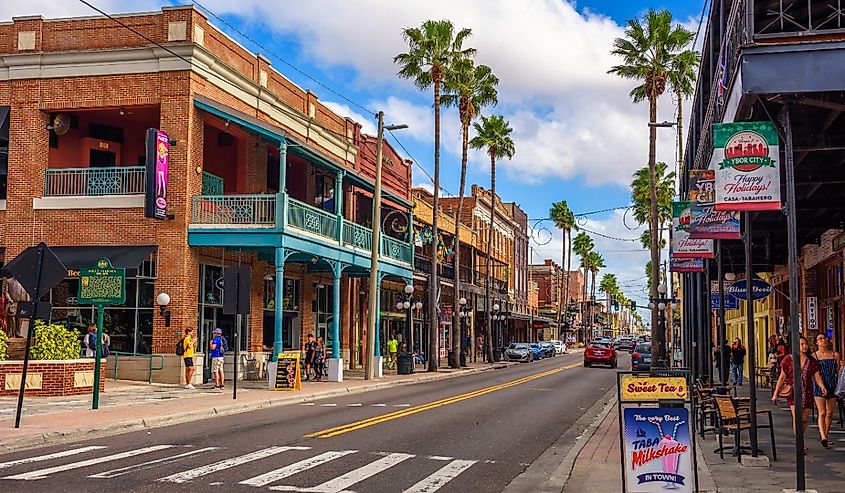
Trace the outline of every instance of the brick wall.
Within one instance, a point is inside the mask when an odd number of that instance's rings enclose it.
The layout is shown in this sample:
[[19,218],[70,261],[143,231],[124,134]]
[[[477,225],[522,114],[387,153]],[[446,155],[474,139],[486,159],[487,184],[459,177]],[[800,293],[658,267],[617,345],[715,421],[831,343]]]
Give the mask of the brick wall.
[[[86,394],[92,393],[93,385],[94,360],[87,359],[85,360],[51,361],[31,361],[28,366],[27,373],[27,381],[38,388],[30,388],[25,390],[25,396],[49,397]],[[0,397],[18,396],[19,391],[19,379],[23,369],[23,362],[11,361],[0,362]],[[7,380],[10,375],[18,375],[18,380],[12,389],[7,389]],[[104,391],[105,361],[104,359],[99,381],[100,391]]]

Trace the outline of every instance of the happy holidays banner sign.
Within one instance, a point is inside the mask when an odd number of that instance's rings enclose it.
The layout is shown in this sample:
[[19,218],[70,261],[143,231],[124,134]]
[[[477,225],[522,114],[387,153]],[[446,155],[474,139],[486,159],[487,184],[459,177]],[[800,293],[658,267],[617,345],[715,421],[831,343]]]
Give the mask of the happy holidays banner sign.
[[690,238],[689,232],[690,220],[690,202],[673,202],[672,207],[672,218],[671,257],[680,258],[714,258],[713,240],[705,239],[696,239]]
[[773,122],[767,121],[730,123],[713,124],[713,137],[714,147],[710,168],[715,170],[716,192],[715,210],[723,211],[746,211],[781,210],[779,140]]

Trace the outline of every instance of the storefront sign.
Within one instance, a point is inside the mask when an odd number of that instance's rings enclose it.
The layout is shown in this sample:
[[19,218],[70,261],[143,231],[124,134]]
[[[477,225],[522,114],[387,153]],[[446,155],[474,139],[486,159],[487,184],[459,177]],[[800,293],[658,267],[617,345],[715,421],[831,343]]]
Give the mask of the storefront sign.
[[276,372],[276,378],[274,388],[276,390],[301,390],[301,373],[299,361],[301,353],[295,352],[289,353],[279,353]]
[[670,257],[670,272],[704,272],[704,259],[698,258],[678,258]]
[[170,141],[167,134],[156,129],[148,129],[146,135],[146,180],[145,203],[145,217],[163,220],[167,218],[169,154]]
[[640,377],[633,375],[626,375],[621,377],[620,382],[620,396],[623,401],[643,401],[666,400],[683,400],[689,398],[686,379],[682,376],[646,377]]
[[[723,287],[724,297],[724,309],[738,309],[739,305],[738,299],[733,296],[728,294],[728,284],[723,282],[724,288]],[[711,305],[711,309],[719,309],[719,295],[718,293],[719,285],[718,281],[711,281],[710,291]]]
[[807,297],[807,312],[808,330],[814,331],[818,330],[817,311],[817,297]]
[[693,239],[689,237],[690,211],[689,202],[673,202],[672,206],[673,214],[672,224],[673,224],[671,243],[671,257],[680,258],[714,258],[713,241],[708,239]]
[[716,176],[716,210],[780,210],[779,140],[774,125],[768,121],[713,124],[714,149],[711,164]]
[[[772,293],[773,287],[765,281],[756,278],[752,280],[752,299],[755,300],[763,299]],[[731,295],[738,299],[743,300],[747,298],[746,280],[739,280],[734,282],[725,289],[726,296]]]
[[126,299],[125,278],[125,268],[114,268],[108,259],[100,259],[94,268],[80,270],[78,303],[82,304],[99,305],[111,305],[124,303]]
[[663,492],[669,489],[679,492],[690,492],[694,491],[693,462],[693,449],[690,440],[688,409],[684,407],[661,407],[659,408],[626,408],[622,417],[625,464],[626,491],[633,493]]

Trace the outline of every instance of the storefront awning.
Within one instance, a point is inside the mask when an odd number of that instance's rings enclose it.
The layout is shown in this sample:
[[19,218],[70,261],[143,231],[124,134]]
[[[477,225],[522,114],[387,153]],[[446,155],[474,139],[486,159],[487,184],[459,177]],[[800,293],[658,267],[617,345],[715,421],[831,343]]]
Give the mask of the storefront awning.
[[51,249],[67,269],[76,269],[89,268],[96,265],[96,261],[102,258],[109,258],[114,268],[137,269],[140,264],[156,250],[156,246],[50,246]]

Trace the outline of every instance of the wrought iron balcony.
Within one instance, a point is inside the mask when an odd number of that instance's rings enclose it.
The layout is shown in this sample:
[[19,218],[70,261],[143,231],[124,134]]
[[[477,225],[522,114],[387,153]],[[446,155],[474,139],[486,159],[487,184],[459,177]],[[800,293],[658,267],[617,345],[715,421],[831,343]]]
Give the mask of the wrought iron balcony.
[[[206,228],[239,226],[249,228],[282,228],[285,224],[289,229],[319,237],[338,246],[370,251],[373,246],[373,234],[371,229],[347,220],[342,220],[342,228],[338,228],[342,218],[329,212],[283,195],[201,195],[192,197],[191,226]],[[413,263],[413,252],[412,245],[388,236],[381,236],[380,255],[409,264]]]
[[132,195],[145,194],[145,167],[141,166],[125,167],[95,168],[49,168],[45,170],[45,184],[44,197],[69,196],[93,196]]

